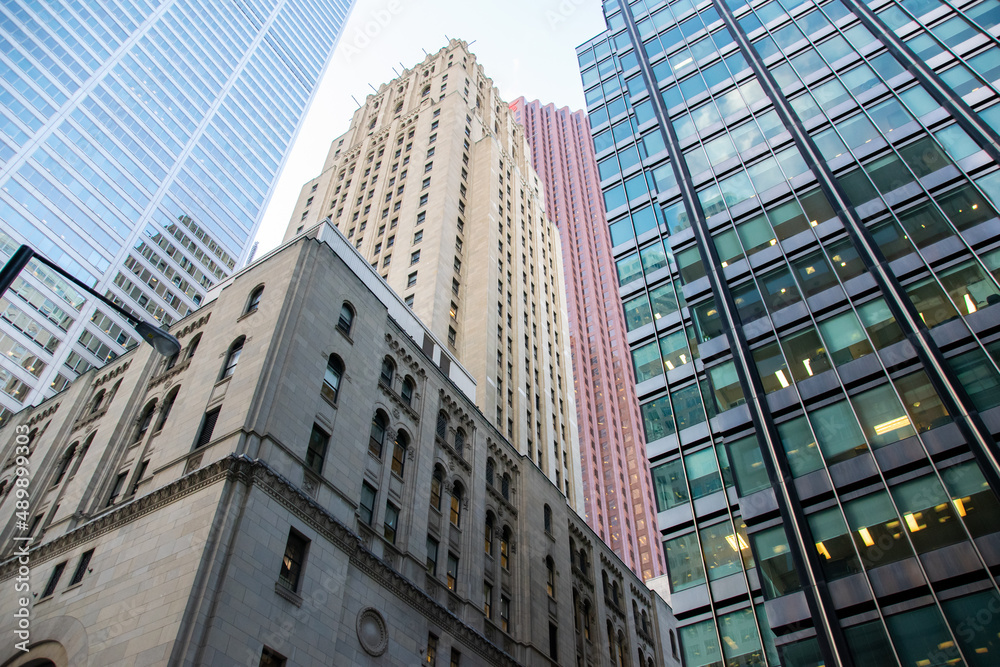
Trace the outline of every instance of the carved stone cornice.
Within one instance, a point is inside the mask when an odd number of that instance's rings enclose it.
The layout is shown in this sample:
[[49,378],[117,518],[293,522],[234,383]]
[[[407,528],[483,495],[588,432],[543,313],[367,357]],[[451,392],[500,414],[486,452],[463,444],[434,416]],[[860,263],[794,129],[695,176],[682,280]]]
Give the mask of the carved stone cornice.
[[[391,403],[404,413],[415,423],[419,422],[419,415],[411,406],[407,404],[397,392],[392,388],[387,386],[380,380],[377,384],[383,395],[387,397]],[[394,417],[398,417],[398,411],[394,411]]]
[[206,312],[204,315],[186,325],[174,334],[177,339],[180,339],[186,336],[205,325],[209,320],[212,312]]
[[43,410],[32,415],[28,421],[27,426],[30,427],[51,416],[57,411],[61,403],[56,403],[47,407]]
[[189,358],[171,368],[164,371],[149,381],[148,389],[152,389],[170,379],[175,377],[187,369],[191,364],[191,358]]
[[99,387],[124,373],[129,367],[131,363],[131,358],[129,360],[106,372],[96,379],[93,384],[94,388]]

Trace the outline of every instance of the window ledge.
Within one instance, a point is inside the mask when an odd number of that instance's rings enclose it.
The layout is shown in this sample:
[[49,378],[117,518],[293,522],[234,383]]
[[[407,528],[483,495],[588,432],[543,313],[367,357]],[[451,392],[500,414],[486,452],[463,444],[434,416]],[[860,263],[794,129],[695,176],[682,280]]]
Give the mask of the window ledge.
[[336,410],[338,407],[338,402],[331,398],[321,391],[320,394],[322,399],[329,405]]
[[349,342],[353,346],[353,340],[349,333],[344,332],[339,326],[334,326],[335,330]]
[[81,588],[83,584],[82,579],[81,581],[75,584],[73,584],[69,586],[63,591],[64,593]]
[[258,312],[259,307],[246,312],[239,317],[236,321],[239,322],[249,317]]
[[303,603],[303,599],[297,594],[289,589],[279,582],[275,582],[274,588],[276,593],[296,606],[301,607]]

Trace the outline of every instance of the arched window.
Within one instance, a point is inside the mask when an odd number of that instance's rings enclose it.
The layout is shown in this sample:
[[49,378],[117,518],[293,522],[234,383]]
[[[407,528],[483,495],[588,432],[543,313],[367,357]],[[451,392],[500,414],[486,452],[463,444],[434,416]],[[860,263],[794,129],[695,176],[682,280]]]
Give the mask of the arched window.
[[612,622],[609,619],[606,624],[609,641],[609,652],[612,665],[616,662],[616,654],[615,635]]
[[400,395],[405,404],[412,407],[415,388],[415,385],[413,381],[410,377],[406,377],[403,381],[401,388]]
[[619,667],[626,667],[627,663],[627,654],[628,656],[627,646],[623,632],[619,629],[617,638],[618,646],[618,653]]
[[604,596],[606,601],[610,601],[611,592],[609,579],[606,571],[602,571],[602,588]]
[[422,98],[427,96],[430,92],[430,86],[428,85],[423,88],[421,92],[421,96]]
[[649,634],[650,629],[648,623],[648,618],[646,610],[642,610],[641,615],[641,626],[644,633]]
[[464,492],[462,485],[458,482],[455,482],[451,498],[450,521],[454,526],[459,527],[461,526],[461,517],[462,503]]
[[435,430],[435,436],[445,441],[447,435],[448,421],[448,415],[442,410],[438,412]]
[[455,441],[455,450],[459,456],[464,457],[464,450],[466,439],[466,435],[463,429],[459,428],[456,430]]
[[484,550],[487,555],[492,556],[493,554],[494,526],[494,519],[492,513],[488,512],[485,523],[484,534]]
[[501,533],[500,552],[501,565],[503,569],[508,570],[510,569],[510,544],[512,535],[510,527],[505,525]]
[[544,526],[545,532],[551,534],[552,530],[552,514],[550,506],[546,503],[543,508],[543,512]]
[[92,406],[91,413],[92,414],[96,413],[101,407],[102,402],[106,393],[104,389],[99,390],[94,398]]
[[387,420],[381,411],[377,411],[373,417],[370,430],[369,449],[370,453],[377,458],[381,459],[387,424]]
[[583,547],[579,551],[579,565],[581,570],[586,573],[588,569],[587,556],[586,551]]
[[585,639],[589,641],[591,640],[591,605],[589,600],[585,600],[583,607],[583,630]]
[[345,301],[342,306],[337,326],[338,329],[347,335],[351,334],[355,313],[353,308]]
[[341,359],[336,355],[330,355],[327,366],[325,371],[323,385],[320,393],[335,404],[338,399],[340,386],[344,371],[344,365]]
[[219,380],[225,379],[233,375],[236,366],[240,358],[245,341],[245,337],[241,336],[231,346],[227,354],[225,363],[221,372]]
[[160,415],[154,432],[159,432],[163,427],[170,413],[180,387],[176,386],[170,391],[164,400],[163,406],[160,411]]
[[555,597],[555,575],[554,562],[551,556],[546,556],[546,583],[547,593],[551,599]]
[[501,482],[501,493],[504,499],[510,502],[510,498],[511,478],[509,473],[504,473]]
[[435,467],[431,483],[431,490],[430,499],[431,507],[439,511],[441,508],[441,503],[443,480],[444,475],[441,467],[439,465]]
[[391,359],[387,356],[382,360],[381,371],[379,381],[381,384],[387,387],[391,387],[394,375],[395,367]]
[[639,612],[637,604],[634,599],[632,602],[632,607],[634,623],[637,629],[641,628],[640,627],[640,619]]
[[[74,441],[69,447],[64,454],[59,463],[59,468],[52,486],[56,486],[61,482],[70,466],[77,449],[78,443]],[[2,497],[2,493],[0,493],[0,497]]]
[[146,406],[141,414],[139,421],[139,425],[135,436],[132,440],[132,443],[136,443],[141,441],[146,433],[152,421],[157,401],[153,400]]
[[397,434],[394,444],[393,451],[393,456],[391,466],[391,471],[402,478],[404,471],[405,461],[410,440],[408,434],[404,431],[400,430]]
[[185,358],[189,360],[194,357],[196,351],[200,342],[202,336],[201,332],[192,339],[188,346]]
[[254,312],[258,309],[264,289],[264,285],[259,285],[250,293],[244,313],[245,314]]
[[165,372],[171,369],[175,366],[179,356],[179,352],[172,355],[166,359],[163,372]]
[[621,609],[621,603],[620,590],[619,585],[617,579],[612,584],[612,600],[615,606]]
[[486,483],[490,486],[494,486],[494,480],[495,464],[493,458],[488,458],[486,465]]

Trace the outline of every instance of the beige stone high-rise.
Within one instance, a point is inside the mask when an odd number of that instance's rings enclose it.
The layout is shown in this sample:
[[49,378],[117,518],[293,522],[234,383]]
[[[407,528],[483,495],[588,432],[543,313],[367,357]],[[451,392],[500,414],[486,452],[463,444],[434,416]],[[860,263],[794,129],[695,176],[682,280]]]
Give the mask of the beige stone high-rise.
[[545,216],[543,192],[532,165],[524,132],[464,41],[454,40],[368,97],[354,115],[348,132],[334,140],[321,175],[305,184],[285,235],[285,242],[329,217],[415,313],[473,375],[477,383],[476,405],[521,452],[529,456],[569,499],[574,509],[582,509],[582,490],[564,288],[558,230]]

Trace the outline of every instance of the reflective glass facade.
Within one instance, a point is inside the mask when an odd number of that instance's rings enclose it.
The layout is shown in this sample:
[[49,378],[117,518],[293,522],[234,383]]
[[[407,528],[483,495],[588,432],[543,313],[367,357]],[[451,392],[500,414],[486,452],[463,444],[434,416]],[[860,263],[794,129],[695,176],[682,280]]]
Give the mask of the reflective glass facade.
[[[82,0],[64,3],[5,3],[0,12],[0,98],[0,260],[5,261],[20,243],[27,243],[80,279],[144,319],[168,324],[199,306],[206,290],[245,260],[280,169],[352,4],[349,0],[294,0],[218,2],[167,0],[163,2]],[[84,299],[72,285],[33,261],[0,302],[0,422],[10,413],[62,390],[76,375],[109,360],[136,342],[134,332],[118,317]]]
[[1000,648],[993,622],[1000,605],[994,574],[1000,569],[1000,514],[996,435],[1000,430],[1000,218],[1000,97],[997,64],[1000,2],[733,0],[625,3],[605,2],[608,31],[578,49],[659,514],[659,524],[686,665],[996,665]]

